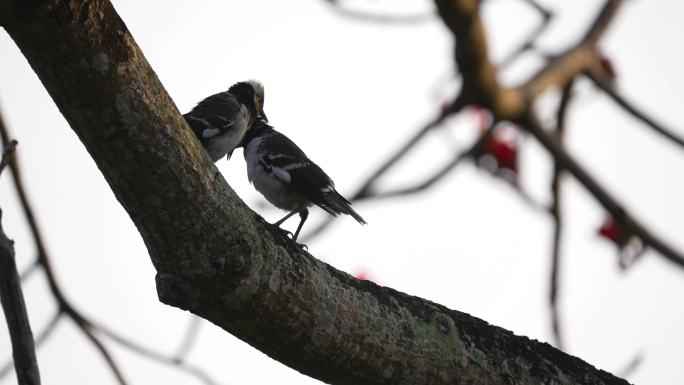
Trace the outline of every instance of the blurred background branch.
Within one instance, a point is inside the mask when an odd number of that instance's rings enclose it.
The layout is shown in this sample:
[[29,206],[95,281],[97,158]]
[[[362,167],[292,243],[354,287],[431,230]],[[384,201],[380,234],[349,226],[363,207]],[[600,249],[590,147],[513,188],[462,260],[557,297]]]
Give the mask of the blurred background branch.
[[[560,301],[562,290],[562,251],[564,225],[562,180],[567,171],[603,206],[623,234],[617,237],[621,251],[629,239],[643,242],[643,247],[633,257],[640,256],[648,246],[679,267],[684,267],[684,256],[621,203],[606,187],[606,182],[597,178],[589,167],[580,163],[564,144],[567,116],[572,104],[573,89],[582,77],[587,78],[623,110],[675,145],[684,146],[684,140],[672,129],[649,117],[638,104],[619,93],[614,75],[609,71],[599,45],[604,33],[611,26],[624,0],[607,0],[578,42],[562,52],[544,56],[545,64],[516,87],[503,86],[499,80],[502,71],[516,63],[524,53],[537,49],[537,42],[555,20],[555,14],[537,1],[521,0],[539,15],[541,21],[524,39],[497,63],[491,59],[480,7],[483,2],[466,0],[436,0],[439,14],[455,36],[454,61],[463,80],[448,108],[439,110],[435,117],[417,129],[407,141],[388,153],[369,175],[358,182],[359,188],[350,197],[351,201],[377,204],[382,198],[409,197],[434,187],[449,177],[466,160],[480,161],[482,157],[494,158],[493,174],[505,182],[531,208],[552,218],[551,257],[548,302],[554,344],[561,349],[567,346]],[[22,272],[21,279],[25,282],[35,271],[44,270],[54,297],[60,309],[35,338],[37,346],[48,338],[62,317],[70,318],[98,349],[120,383],[125,383],[122,372],[115,363],[101,336],[136,354],[186,372],[207,384],[217,383],[204,372],[185,361],[196,340],[201,321],[194,316],[190,319],[176,351],[172,354],[165,354],[142,345],[86,318],[67,301],[55,279],[32,209],[28,203],[17,165],[11,160],[10,165],[19,197],[38,250],[38,258]],[[445,121],[463,114],[474,105],[491,115],[491,124],[469,145],[454,150],[446,162],[436,164],[418,180],[407,180],[397,188],[382,188],[380,180],[394,170],[411,154],[419,150],[434,133],[446,129]],[[515,161],[502,168],[504,159],[496,156],[494,148],[503,148],[514,157],[521,150],[520,146],[507,148],[505,143],[492,143],[492,138],[500,123],[512,123],[522,132],[528,134],[546,149],[552,157],[553,172],[549,188],[551,194],[548,206],[529,194],[516,179],[518,171]],[[434,12],[401,15],[357,9],[340,0],[324,0],[337,15],[359,21],[386,24],[410,25],[424,23],[436,18]],[[540,122],[536,109],[541,98],[554,90],[562,90],[554,128]],[[302,238],[307,242],[324,232],[333,222],[327,217]],[[644,357],[641,353],[624,369],[626,374],[632,373]],[[0,379],[12,370],[10,364],[0,368]],[[9,136],[3,126],[3,142],[8,144]],[[625,260],[620,252],[620,263],[627,267]]]
[[[12,344],[13,358],[15,370],[19,384],[24,385],[40,385],[40,376],[35,351],[33,336],[25,304],[24,297],[15,261],[15,254],[13,242],[6,235],[0,224],[0,300],[9,330]],[[17,142],[13,140],[5,144],[0,163],[0,175],[4,170],[16,148]],[[0,220],[3,213],[0,209]],[[0,126],[2,126],[2,121],[0,116]]]
[[[43,240],[44,236],[40,230],[22,178],[21,169],[14,149],[16,141],[9,139],[12,137],[0,113],[0,136],[5,146],[0,167],[0,172],[8,164],[11,171],[13,184],[20,199],[22,210],[29,224],[32,237],[38,252],[37,258],[21,275],[17,281],[18,285],[26,280],[37,270],[43,270],[49,287],[58,309],[44,328],[38,333],[35,343],[38,348],[52,335],[61,318],[65,317],[71,320],[76,327],[93,345],[110,369],[118,383],[122,385],[128,384],[120,366],[115,360],[109,349],[102,340],[100,335],[105,336],[126,349],[136,354],[161,364],[170,366],[191,375],[204,384],[211,385],[218,384],[208,374],[201,369],[185,361],[199,330],[199,318],[191,316],[189,326],[181,338],[181,344],[178,351],[174,354],[166,354],[144,347],[140,344],[117,333],[105,326],[94,322],[74,307],[64,294],[52,268],[51,260]],[[10,373],[13,365],[9,362],[0,367],[0,381]],[[35,372],[23,370],[17,375],[28,374],[35,378],[38,382],[19,382],[22,384],[39,383],[36,365]],[[23,363],[27,360],[17,360],[15,355],[14,363]],[[25,324],[28,328],[28,317]],[[0,269],[4,273],[6,269]],[[12,271],[7,270],[8,275]]]

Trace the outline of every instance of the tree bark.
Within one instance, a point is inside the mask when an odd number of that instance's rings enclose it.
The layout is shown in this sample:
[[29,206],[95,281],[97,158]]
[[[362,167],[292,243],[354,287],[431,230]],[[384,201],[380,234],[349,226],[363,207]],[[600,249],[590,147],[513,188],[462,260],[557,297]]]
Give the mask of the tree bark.
[[110,3],[106,0],[74,1],[0,0],[0,22],[9,32],[96,163],[118,199],[140,231],[157,272],[157,288],[160,301],[190,311],[214,323],[282,363],[322,381],[337,384],[624,384],[628,383],[545,344],[519,336],[458,311],[367,282],[361,282],[311,256],[262,221],[235,194],[201,148]]

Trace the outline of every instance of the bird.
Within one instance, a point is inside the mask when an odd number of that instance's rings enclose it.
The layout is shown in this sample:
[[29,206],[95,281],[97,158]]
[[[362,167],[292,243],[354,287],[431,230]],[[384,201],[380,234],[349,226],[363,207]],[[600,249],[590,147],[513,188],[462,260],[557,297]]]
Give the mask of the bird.
[[245,133],[253,124],[259,116],[266,120],[266,116],[263,110],[264,102],[264,89],[261,83],[255,80],[236,82],[226,91],[212,95],[202,100],[189,112],[183,116],[214,163],[225,156],[230,159],[233,151],[240,143]]
[[263,118],[258,118],[243,138],[241,145],[244,149],[243,153],[247,166],[248,179],[259,192],[272,204],[281,209],[291,211],[274,225],[278,227],[297,212],[300,217],[300,222],[292,238],[296,240],[309,214],[308,207],[316,205],[331,215],[347,214],[363,225],[368,224],[360,215],[351,208],[351,204],[335,188],[333,180],[315,163],[289,138],[276,130]]

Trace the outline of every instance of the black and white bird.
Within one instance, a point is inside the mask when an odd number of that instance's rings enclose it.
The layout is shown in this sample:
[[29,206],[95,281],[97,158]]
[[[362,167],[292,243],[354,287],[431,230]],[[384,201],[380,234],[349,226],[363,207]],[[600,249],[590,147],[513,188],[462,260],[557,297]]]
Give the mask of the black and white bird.
[[243,139],[244,155],[247,165],[248,178],[255,188],[271,203],[281,209],[291,211],[274,225],[279,226],[286,220],[298,212],[301,219],[293,238],[295,241],[308,215],[308,207],[316,205],[332,215],[346,214],[350,215],[361,224],[366,224],[365,220],[350,207],[350,202],[336,191],[332,180],[321,168],[308,158],[305,154],[297,145],[284,135],[277,131],[264,119],[257,119],[253,126],[245,135]]
[[259,115],[266,119],[263,109],[264,101],[264,88],[260,83],[254,80],[235,83],[226,91],[209,96],[200,102],[189,112],[183,116],[211,158],[215,162],[226,156],[229,160],[233,151],[240,143],[244,135],[256,120]]

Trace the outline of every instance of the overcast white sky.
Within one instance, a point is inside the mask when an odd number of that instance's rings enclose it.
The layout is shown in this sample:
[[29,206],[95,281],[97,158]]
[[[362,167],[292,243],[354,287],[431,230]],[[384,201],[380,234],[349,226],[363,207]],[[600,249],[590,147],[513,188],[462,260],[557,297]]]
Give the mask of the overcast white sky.
[[[454,93],[451,37],[438,19],[414,26],[377,25],[351,21],[331,12],[322,0],[183,1],[179,0],[119,1],[113,3],[181,111],[186,112],[200,99],[245,78],[259,78],[266,86],[266,112],[274,125],[298,143],[333,178],[342,194],[351,192],[368,171],[436,112],[447,95]],[[351,274],[365,271],[379,283],[435,301],[535,339],[550,341],[549,314],[546,307],[551,219],[529,209],[507,186],[470,165],[464,165],[436,187],[416,196],[354,206],[370,224],[363,228],[350,218],[341,218],[329,232],[309,244],[311,254]],[[60,280],[68,296],[87,314],[145,345],[164,351],[175,351],[189,315],[157,302],[153,268],[139,235],[93,163],[10,38],[2,31],[0,35],[0,109],[17,140],[25,177]],[[640,351],[645,361],[629,380],[637,384],[684,384],[684,306],[684,272],[650,251],[627,273],[618,270],[613,246],[595,236],[605,213],[577,183],[567,178],[564,185],[565,232],[562,301],[568,352],[608,371],[618,371]],[[572,152],[634,212],[680,250],[684,250],[684,151],[652,134],[583,82],[569,119],[568,145]],[[683,34],[684,3],[670,0],[628,1],[602,46],[617,68],[620,88],[652,115],[684,135],[684,59],[678,42]],[[204,324],[189,360],[207,370],[222,384],[314,384],[312,380],[278,363],[212,325]],[[39,351],[39,361],[45,384],[114,384],[114,379],[91,345],[66,321]],[[473,113],[462,114],[384,181],[390,186],[418,178],[474,136],[476,121]],[[488,0],[484,13],[494,59],[500,59],[537,23],[536,15],[517,0]],[[602,1],[544,1],[558,17],[542,41],[544,51],[555,52],[572,43],[591,20]],[[19,266],[26,266],[36,254],[7,175],[0,180],[0,203],[4,230],[15,240]],[[110,344],[131,383],[189,384],[195,379],[125,352]],[[526,139],[521,165],[523,185],[541,202],[548,198],[549,163],[543,149]],[[268,207],[247,182],[241,152],[217,164],[226,179],[247,203],[272,221],[283,213]],[[24,287],[34,330],[40,330],[54,309],[42,276],[36,274]],[[541,62],[530,55],[501,76],[506,84],[516,84]],[[368,2],[405,10],[431,10],[431,2],[418,0]],[[5,324],[0,322],[0,359],[11,355]],[[305,231],[326,215],[314,208]],[[2,383],[15,384],[10,376]]]

